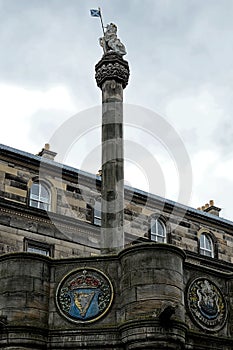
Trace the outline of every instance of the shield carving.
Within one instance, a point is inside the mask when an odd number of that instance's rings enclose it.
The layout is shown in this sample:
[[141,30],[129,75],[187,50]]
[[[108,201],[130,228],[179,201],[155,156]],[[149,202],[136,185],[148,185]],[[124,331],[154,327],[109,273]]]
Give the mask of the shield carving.
[[100,289],[95,289],[93,290],[92,288],[86,289],[88,288],[83,289],[79,288],[68,293],[71,299],[71,304],[69,314],[74,317],[79,317],[83,319],[85,319],[96,316],[99,312],[99,310],[98,297],[100,293]]

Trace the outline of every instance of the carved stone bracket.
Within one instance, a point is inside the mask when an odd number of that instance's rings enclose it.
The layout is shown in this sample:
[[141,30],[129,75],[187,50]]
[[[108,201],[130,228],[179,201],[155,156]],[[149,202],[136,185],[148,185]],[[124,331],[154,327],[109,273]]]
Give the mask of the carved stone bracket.
[[97,63],[95,67],[96,72],[95,79],[96,77],[97,86],[101,88],[103,83],[107,80],[115,80],[121,83],[124,89],[127,86],[130,72],[129,73],[129,69],[128,62],[124,60],[121,56],[115,53],[106,53],[101,60]]

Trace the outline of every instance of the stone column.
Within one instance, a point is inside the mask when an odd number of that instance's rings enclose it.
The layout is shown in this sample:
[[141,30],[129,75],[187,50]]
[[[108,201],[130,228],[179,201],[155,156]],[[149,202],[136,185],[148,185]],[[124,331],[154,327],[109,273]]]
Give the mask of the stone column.
[[42,255],[27,253],[15,253],[13,254],[3,254],[0,258],[0,315],[6,319],[5,324],[0,330],[0,349],[13,350],[35,350],[44,349],[47,340],[48,332],[50,282],[50,259]]
[[120,288],[118,305],[120,306],[119,317],[120,324],[119,329],[126,350],[180,350],[184,348],[187,326],[185,322],[184,287],[184,280],[183,282],[185,253],[180,248],[167,244],[150,242],[152,243],[136,244],[121,251],[119,255],[121,266],[121,279],[119,283]]
[[118,250],[124,246],[124,165],[123,142],[123,89],[127,86],[129,75],[129,69],[128,62],[123,59],[119,54],[111,52],[107,52],[96,66],[96,79],[98,87],[102,89],[102,209],[101,244],[102,252],[106,253]]

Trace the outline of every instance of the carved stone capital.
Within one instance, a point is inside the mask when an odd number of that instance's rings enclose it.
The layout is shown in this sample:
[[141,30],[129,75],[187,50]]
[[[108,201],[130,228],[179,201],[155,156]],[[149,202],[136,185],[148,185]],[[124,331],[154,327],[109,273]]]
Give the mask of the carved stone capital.
[[127,87],[130,72],[129,71],[129,67],[128,62],[124,60],[121,56],[115,53],[109,52],[111,53],[106,53],[99,62],[95,65],[96,74],[95,76],[97,84],[98,87],[102,88],[103,83],[107,80],[116,80],[116,81],[121,83],[123,88]]

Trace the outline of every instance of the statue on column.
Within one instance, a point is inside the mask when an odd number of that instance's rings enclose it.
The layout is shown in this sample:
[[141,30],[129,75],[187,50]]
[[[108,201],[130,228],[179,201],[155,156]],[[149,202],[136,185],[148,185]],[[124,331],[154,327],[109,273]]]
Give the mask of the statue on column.
[[111,52],[111,51],[116,53],[122,56],[127,54],[125,47],[117,36],[117,26],[113,23],[111,23],[107,25],[106,30],[103,37],[99,39],[101,47],[102,45],[104,52],[104,53]]

